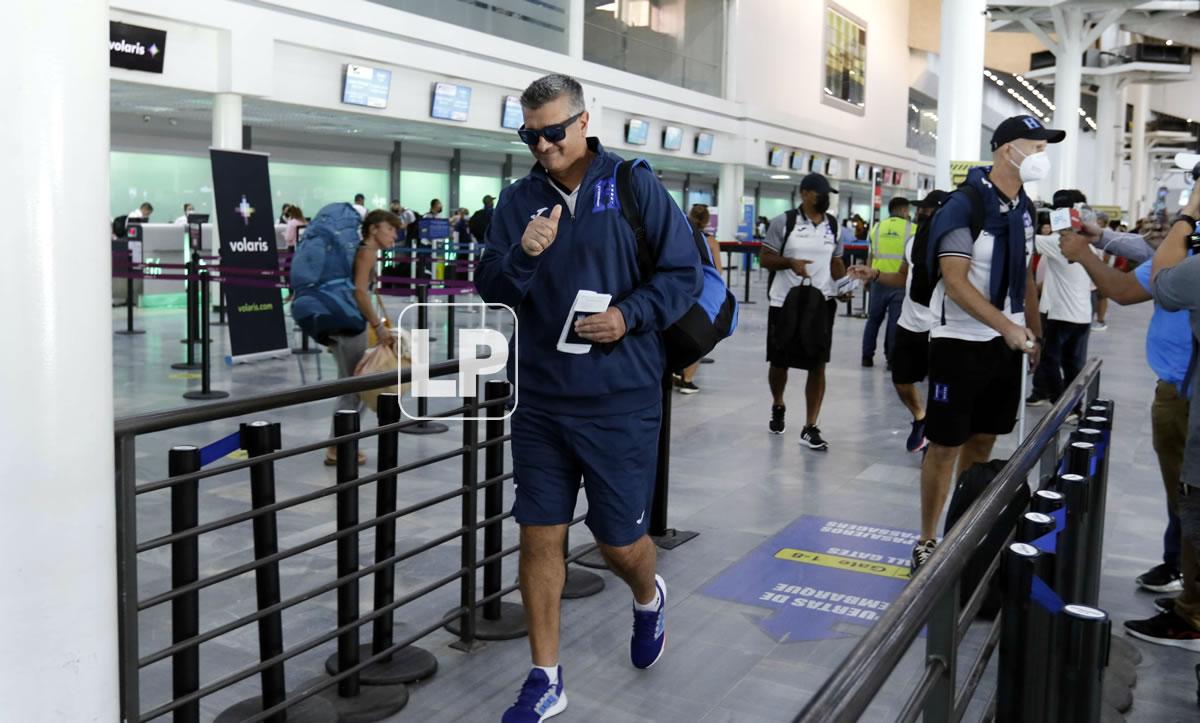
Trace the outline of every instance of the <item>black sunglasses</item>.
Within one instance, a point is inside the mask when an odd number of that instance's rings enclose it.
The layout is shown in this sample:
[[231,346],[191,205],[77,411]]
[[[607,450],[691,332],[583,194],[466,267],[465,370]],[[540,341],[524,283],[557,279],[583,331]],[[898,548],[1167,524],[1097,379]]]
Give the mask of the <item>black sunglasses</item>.
[[526,129],[523,125],[517,132],[521,140],[528,146],[536,146],[541,138],[545,138],[548,142],[555,143],[561,142],[566,137],[566,129],[578,119],[580,118],[584,111],[581,111],[560,123],[546,126],[540,129]]

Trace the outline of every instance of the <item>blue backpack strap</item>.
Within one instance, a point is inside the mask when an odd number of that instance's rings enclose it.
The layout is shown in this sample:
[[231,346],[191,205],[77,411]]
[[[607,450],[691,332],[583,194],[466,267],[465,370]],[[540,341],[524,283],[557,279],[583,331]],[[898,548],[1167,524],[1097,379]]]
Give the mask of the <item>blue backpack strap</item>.
[[649,244],[639,203],[634,190],[632,180],[633,169],[640,165],[650,169],[649,163],[642,158],[621,161],[615,169],[613,179],[616,189],[618,201],[622,215],[633,230],[635,236],[637,260],[641,278],[643,282],[651,277],[657,264]]

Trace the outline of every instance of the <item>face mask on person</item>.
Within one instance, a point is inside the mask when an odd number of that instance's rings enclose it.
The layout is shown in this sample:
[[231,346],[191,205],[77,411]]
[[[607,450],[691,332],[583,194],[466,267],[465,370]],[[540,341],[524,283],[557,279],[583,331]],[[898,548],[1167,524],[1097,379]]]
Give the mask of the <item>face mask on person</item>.
[[1021,181],[1025,183],[1039,181],[1048,175],[1050,168],[1050,162],[1048,156],[1044,151],[1030,154],[1026,154],[1014,145],[1013,150],[1022,156],[1023,160],[1018,164],[1010,159],[1010,163],[1018,168]]
[[830,206],[830,194],[817,194],[814,199],[814,207],[817,212],[822,213],[827,212]]

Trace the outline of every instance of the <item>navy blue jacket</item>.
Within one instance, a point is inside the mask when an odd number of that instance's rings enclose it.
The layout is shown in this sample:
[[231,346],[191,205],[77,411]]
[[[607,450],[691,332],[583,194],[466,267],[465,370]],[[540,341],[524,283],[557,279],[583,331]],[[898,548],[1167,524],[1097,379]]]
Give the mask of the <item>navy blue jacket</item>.
[[[474,281],[484,301],[508,305],[518,314],[518,348],[510,350],[508,377],[517,384],[517,402],[555,413],[575,415],[627,413],[654,405],[660,397],[666,357],[659,332],[673,324],[697,301],[703,284],[699,256],[688,220],[649,168],[637,167],[632,175],[649,243],[657,259],[656,273],[643,284],[639,278],[635,236],[620,209],[614,182],[619,157],[604,150],[596,138],[588,138],[589,148],[596,154],[581,183],[573,216],[545,170],[537,163],[528,175],[501,191]],[[559,352],[555,347],[577,293],[581,289],[611,294],[627,325],[626,337],[607,350],[596,344],[585,356]],[[555,205],[564,205],[554,243],[536,258],[526,254],[519,243],[527,224],[536,215],[548,216]]]

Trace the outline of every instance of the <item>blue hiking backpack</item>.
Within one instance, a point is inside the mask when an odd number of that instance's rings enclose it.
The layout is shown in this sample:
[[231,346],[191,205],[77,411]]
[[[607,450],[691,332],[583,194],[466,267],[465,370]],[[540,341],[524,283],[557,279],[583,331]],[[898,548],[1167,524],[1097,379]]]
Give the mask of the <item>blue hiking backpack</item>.
[[[702,233],[689,223],[701,262],[703,286],[699,299],[685,314],[662,334],[667,360],[668,371],[679,371],[703,358],[722,340],[732,335],[737,326],[738,306],[735,296],[730,292],[712,260],[710,248]],[[638,265],[642,281],[648,280],[653,274],[657,264],[646,237],[646,231],[632,183],[633,169],[639,165],[651,168],[644,159],[624,160],[617,167],[614,176],[618,199],[623,216],[633,229],[637,244]]]
[[331,334],[359,334],[365,329],[366,322],[354,299],[353,263],[360,241],[362,218],[352,205],[347,203],[333,203],[322,208],[308,226],[297,247],[290,271],[290,284],[292,288],[292,316],[297,325],[307,334],[321,343],[328,343]]

